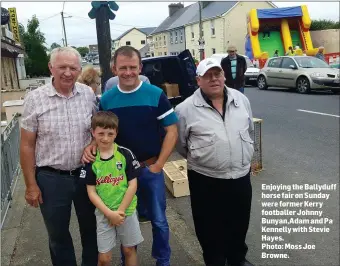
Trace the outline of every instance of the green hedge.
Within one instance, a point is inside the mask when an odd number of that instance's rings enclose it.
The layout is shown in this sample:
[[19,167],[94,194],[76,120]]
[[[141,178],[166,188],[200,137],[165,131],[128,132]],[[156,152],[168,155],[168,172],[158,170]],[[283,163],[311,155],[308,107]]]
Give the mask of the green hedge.
[[312,20],[311,26],[310,29],[312,31],[322,30],[333,29],[340,29],[340,23],[338,20],[337,22],[335,21],[323,19],[324,20]]

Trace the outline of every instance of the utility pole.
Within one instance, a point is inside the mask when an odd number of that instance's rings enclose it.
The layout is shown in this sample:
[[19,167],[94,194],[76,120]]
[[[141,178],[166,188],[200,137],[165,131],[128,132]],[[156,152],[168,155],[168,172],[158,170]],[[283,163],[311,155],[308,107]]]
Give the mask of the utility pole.
[[99,57],[99,62],[102,74],[101,83],[102,88],[101,89],[104,93],[104,86],[107,80],[112,77],[112,73],[110,68],[111,52],[111,47],[112,43],[110,31],[110,27],[109,20],[114,20],[116,15],[110,10],[118,11],[119,7],[114,1],[92,1],[91,4],[92,8],[88,15],[91,19],[96,19],[96,26],[98,47]]
[[96,24],[97,38],[99,57],[100,66],[102,74],[102,92],[104,92],[104,85],[108,79],[112,78],[112,72],[110,68],[111,52],[111,39],[109,19],[109,15],[110,9],[106,6],[100,6],[97,11]]
[[64,15],[63,10],[61,13],[62,20],[63,32],[64,32],[65,46],[69,45],[67,43],[66,32],[65,28]]
[[198,1],[199,9],[199,41],[198,39],[199,44],[200,60],[201,62],[204,58],[204,50],[205,40],[204,42],[202,31],[203,31],[202,22],[202,2],[200,1]]

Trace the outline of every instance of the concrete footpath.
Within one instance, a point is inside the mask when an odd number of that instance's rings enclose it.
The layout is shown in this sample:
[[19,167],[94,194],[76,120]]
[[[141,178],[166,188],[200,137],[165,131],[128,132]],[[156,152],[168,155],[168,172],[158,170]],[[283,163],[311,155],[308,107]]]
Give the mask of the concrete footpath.
[[[22,175],[20,175],[15,191],[13,201],[7,215],[3,230],[1,236],[1,266],[17,266],[21,265],[36,266],[51,265],[48,244],[47,234],[40,210],[27,205],[24,198],[25,185]],[[170,243],[172,250],[171,265],[204,265],[199,244],[192,227],[187,225],[185,221],[182,217],[169,203],[174,204],[177,199],[172,198],[172,196],[168,195],[167,215],[170,229]],[[151,257],[152,237],[152,232],[151,223],[141,225],[142,234],[145,240],[138,249],[138,253],[141,266],[148,266],[155,265],[155,260]],[[77,257],[78,265],[81,263],[81,245],[77,219],[73,209],[70,227],[71,235],[72,235]],[[120,255],[119,250],[115,247],[113,261],[113,265],[120,265]]]

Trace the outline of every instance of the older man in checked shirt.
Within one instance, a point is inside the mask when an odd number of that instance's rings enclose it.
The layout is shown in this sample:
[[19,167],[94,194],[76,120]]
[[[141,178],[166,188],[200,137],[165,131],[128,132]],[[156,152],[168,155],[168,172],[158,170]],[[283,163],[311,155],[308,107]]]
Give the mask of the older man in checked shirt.
[[81,266],[97,266],[98,260],[96,232],[96,219],[94,213],[94,207],[88,198],[85,181],[81,174],[81,157],[84,149],[91,141],[90,126],[92,114],[95,110],[96,98],[91,88],[76,81],[81,71],[81,55],[72,47],[55,48],[51,53],[49,68],[53,76],[51,83],[38,88],[26,95],[22,122],[20,152],[20,158],[26,185],[25,197],[28,204],[35,207],[39,206],[48,232],[50,253],[53,266],[77,266],[73,244],[69,229],[72,201],[76,210],[83,249]]

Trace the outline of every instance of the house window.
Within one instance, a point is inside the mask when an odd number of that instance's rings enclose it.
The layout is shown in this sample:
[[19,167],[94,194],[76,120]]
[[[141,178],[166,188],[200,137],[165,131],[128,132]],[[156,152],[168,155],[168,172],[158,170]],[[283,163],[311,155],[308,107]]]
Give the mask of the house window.
[[166,36],[164,35],[163,37],[164,41],[164,45],[166,45]]
[[176,30],[175,35],[175,43],[178,43],[178,32]]
[[180,31],[180,41],[182,44],[183,40],[183,31]]
[[173,36],[171,31],[170,33],[170,42],[172,45],[173,41]]
[[195,57],[195,50],[193,48],[192,52],[192,56]]
[[204,32],[202,28],[202,37],[204,37]]
[[145,44],[145,40],[141,40],[141,44]]
[[167,52],[164,52],[164,55],[167,55]]
[[126,45],[131,45],[131,42],[130,41],[126,41]]
[[194,32],[193,25],[191,25],[191,38],[194,39]]
[[215,36],[215,31],[214,20],[211,20],[211,35],[214,36]]
[[212,48],[212,54],[215,54],[216,53],[216,49],[214,48]]

